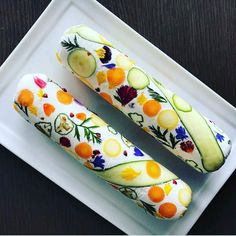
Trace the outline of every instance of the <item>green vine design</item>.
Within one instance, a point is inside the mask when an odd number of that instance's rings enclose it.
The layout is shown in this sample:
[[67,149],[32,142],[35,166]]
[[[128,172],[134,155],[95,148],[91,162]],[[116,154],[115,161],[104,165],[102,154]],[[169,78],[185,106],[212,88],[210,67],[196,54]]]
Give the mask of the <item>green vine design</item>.
[[162,96],[151,88],[149,87],[148,86],[148,91],[150,96],[155,100],[162,103],[167,103],[167,100]]
[[[94,143],[96,143],[100,144],[101,142],[100,133],[97,133],[92,130],[99,127],[100,126],[86,126],[85,124],[89,122],[91,119],[92,118],[88,118],[79,124],[77,124],[68,117],[69,116],[63,113],[60,113],[57,117],[54,122],[54,126],[55,132],[61,135],[64,135],[68,134],[74,130],[74,137],[76,137],[79,142],[81,138],[81,135],[79,131],[79,127],[83,128],[84,134],[84,138],[86,138],[88,142],[91,141]],[[60,119],[59,122],[59,126],[58,123],[58,119]]]
[[14,104],[28,117],[28,110],[27,106],[23,106],[18,103],[15,101],[14,100]]
[[154,133],[159,142],[163,143],[162,144],[171,148],[174,149],[176,146],[181,140],[176,140],[175,136],[171,133],[170,133],[169,137],[169,141],[166,137],[167,133],[168,133],[168,129],[167,129],[162,133],[159,126],[158,125],[156,129],[153,125],[149,127],[153,134]]
[[136,191],[132,189],[127,187],[122,187],[118,189],[120,190],[119,191],[124,195],[129,198],[133,200],[137,200],[138,196],[136,192],[134,192]]
[[[95,125],[93,126],[87,126],[83,125],[86,124],[89,120],[90,122],[91,118],[88,118],[84,120],[81,124],[77,125],[75,124],[77,131],[78,133],[78,127],[82,127],[84,130],[84,136],[88,141],[92,140],[93,143],[97,143],[100,144],[101,142],[100,134],[98,133],[93,132],[92,129],[100,127]],[[77,138],[77,135],[76,136]]]
[[80,48],[79,43],[78,43],[76,35],[75,36],[73,42],[72,42],[69,37],[67,41],[65,40],[64,39],[61,43],[62,47],[64,47],[67,51],[71,51],[76,48]]

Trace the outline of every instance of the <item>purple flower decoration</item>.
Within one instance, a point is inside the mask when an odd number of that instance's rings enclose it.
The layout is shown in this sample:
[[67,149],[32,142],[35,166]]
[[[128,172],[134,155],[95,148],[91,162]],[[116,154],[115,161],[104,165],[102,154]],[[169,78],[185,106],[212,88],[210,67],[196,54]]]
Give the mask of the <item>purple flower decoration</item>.
[[141,150],[136,147],[134,147],[134,155],[137,156],[144,156],[144,155],[141,151]]
[[99,168],[104,169],[104,165],[105,161],[106,160],[102,159],[102,155],[97,155],[93,161],[90,162],[94,165],[94,168],[98,167]]
[[176,138],[182,140],[182,141],[187,138],[188,138],[188,137],[185,130],[181,125],[180,127],[179,127],[175,129],[176,133],[177,133]]
[[216,139],[220,142],[224,141],[224,136],[219,133],[216,134]]
[[111,59],[112,53],[109,47],[105,46],[96,50],[95,51],[98,57],[103,64],[106,63],[108,63]]
[[113,97],[123,105],[121,106],[123,106],[127,105],[130,101],[137,97],[137,90],[136,90],[133,88],[127,85],[123,86],[122,86],[116,90],[116,92],[118,95],[119,96],[115,96]]

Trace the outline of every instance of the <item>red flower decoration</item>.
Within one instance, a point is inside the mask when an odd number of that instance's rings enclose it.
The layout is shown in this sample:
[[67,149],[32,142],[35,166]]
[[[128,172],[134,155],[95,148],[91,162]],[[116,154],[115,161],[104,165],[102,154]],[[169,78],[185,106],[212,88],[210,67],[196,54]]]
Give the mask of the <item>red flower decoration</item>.
[[69,139],[66,137],[61,137],[60,140],[60,144],[65,147],[71,147],[71,143]]
[[194,149],[194,143],[193,145],[192,141],[188,140],[190,141],[182,142],[181,141],[180,146],[182,150],[188,153],[192,153]]
[[42,89],[43,88],[46,86],[46,82],[38,77],[36,76],[34,76],[34,81],[37,85],[39,87]]

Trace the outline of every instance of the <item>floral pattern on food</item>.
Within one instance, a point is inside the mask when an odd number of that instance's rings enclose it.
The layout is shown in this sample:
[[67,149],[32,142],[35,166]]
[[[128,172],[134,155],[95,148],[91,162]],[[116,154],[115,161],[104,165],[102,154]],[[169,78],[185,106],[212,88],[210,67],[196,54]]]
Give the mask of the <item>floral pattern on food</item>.
[[[155,161],[143,151],[134,145],[125,138],[104,121],[86,108],[69,94],[66,89],[60,87],[46,76],[42,74],[36,74],[32,75],[26,75],[19,83],[14,101],[14,108],[28,121],[43,134],[54,141],[63,149],[90,170],[102,178],[127,197],[135,202],[147,212],[158,218],[167,219],[173,219],[181,217],[185,212],[191,200],[191,189],[185,183],[159,163]],[[39,92],[48,96],[38,96]]]
[[[61,41],[60,55],[62,63],[74,74],[107,101],[120,110],[148,133],[155,138],[170,151],[197,170],[204,173],[214,171],[220,168],[229,154],[231,149],[231,142],[228,136],[222,131],[199,113],[186,101],[169,90],[157,80],[149,75],[142,69],[136,65],[134,61],[124,54],[123,54],[101,35],[92,29],[84,25],[70,27],[63,35]],[[193,166],[191,161],[195,161]]]

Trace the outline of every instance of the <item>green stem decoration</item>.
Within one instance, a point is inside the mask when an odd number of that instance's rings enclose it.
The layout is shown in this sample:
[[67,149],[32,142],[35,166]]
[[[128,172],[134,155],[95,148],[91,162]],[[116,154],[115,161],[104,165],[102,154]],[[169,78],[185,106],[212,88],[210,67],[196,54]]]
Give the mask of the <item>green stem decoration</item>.
[[23,106],[18,103],[15,101],[14,100],[14,104],[28,117],[28,110],[27,106]]
[[150,129],[154,134],[158,140],[160,142],[164,145],[169,147],[173,149],[177,146],[176,145],[182,140],[176,140],[176,139],[172,133],[170,133],[169,140],[167,140],[166,136],[168,132],[168,129],[167,129],[162,133],[159,126],[158,125],[156,129],[153,125],[148,127],[150,128]]

